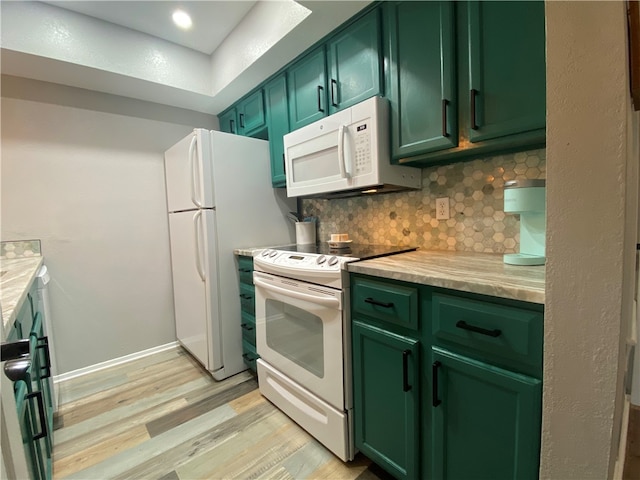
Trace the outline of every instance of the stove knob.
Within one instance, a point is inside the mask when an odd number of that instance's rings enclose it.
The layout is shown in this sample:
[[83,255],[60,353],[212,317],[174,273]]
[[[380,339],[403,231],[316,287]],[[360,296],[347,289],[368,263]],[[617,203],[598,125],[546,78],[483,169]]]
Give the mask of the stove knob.
[[326,257],[323,255],[319,255],[321,256],[317,257],[316,262],[318,265],[322,265],[326,260]]
[[264,250],[262,253],[262,256],[265,257],[267,257],[269,255],[270,251],[271,250],[266,249],[268,250]]
[[330,266],[332,266],[337,264],[339,260],[338,259],[336,256],[333,256],[329,259],[328,264]]
[[269,256],[271,258],[275,257],[277,255],[277,251],[273,250],[274,251],[270,251]]

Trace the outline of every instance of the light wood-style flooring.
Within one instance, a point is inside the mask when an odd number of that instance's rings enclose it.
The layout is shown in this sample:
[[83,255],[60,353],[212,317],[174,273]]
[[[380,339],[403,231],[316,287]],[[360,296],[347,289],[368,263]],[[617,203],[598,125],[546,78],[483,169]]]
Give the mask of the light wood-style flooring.
[[247,371],[220,382],[214,381],[205,370],[180,347],[61,383],[61,400],[54,435],[54,478],[87,479],[259,479],[354,479],[363,480],[390,479],[388,475],[360,454],[353,462],[343,463],[258,393],[256,378]]

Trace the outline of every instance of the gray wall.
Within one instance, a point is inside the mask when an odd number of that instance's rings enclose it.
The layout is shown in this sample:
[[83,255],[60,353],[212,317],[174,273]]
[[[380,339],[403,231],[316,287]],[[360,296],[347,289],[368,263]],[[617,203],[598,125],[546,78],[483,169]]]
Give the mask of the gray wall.
[[54,335],[60,374],[175,341],[175,335],[163,161],[163,152],[195,127],[217,128],[217,119],[212,116],[120,97],[14,77],[3,76],[1,116],[2,123],[1,240],[41,238],[44,258],[52,276],[51,297]]

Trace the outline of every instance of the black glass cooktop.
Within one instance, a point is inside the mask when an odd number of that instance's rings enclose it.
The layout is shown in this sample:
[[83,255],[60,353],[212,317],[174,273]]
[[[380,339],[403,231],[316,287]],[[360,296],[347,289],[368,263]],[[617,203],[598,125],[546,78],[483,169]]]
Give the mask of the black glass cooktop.
[[331,248],[327,242],[318,244],[302,245],[292,245],[272,248],[275,250],[329,255],[357,258],[363,260],[395,254],[417,250],[417,247],[405,246],[372,245],[352,243],[346,248]]

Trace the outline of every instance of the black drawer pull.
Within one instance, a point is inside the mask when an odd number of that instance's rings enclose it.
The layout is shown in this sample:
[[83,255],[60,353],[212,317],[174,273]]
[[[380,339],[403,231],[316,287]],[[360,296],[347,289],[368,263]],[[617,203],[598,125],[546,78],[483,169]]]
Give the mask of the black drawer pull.
[[443,402],[439,399],[438,390],[438,370],[442,363],[436,360],[432,365],[432,403],[433,407],[437,407]]
[[36,349],[40,349],[44,351],[45,359],[45,365],[41,367],[41,371],[44,370],[44,374],[40,378],[47,378],[51,377],[51,360],[48,340],[48,336],[44,336],[37,339],[39,344],[36,347]]
[[479,130],[476,119],[476,98],[479,92],[475,89],[470,89],[470,105],[471,129],[475,130]]
[[255,328],[247,323],[242,323],[241,326],[244,329],[248,331],[251,331]]
[[491,330],[487,329],[468,324],[465,321],[461,320],[456,323],[456,327],[485,335],[492,337],[498,337],[502,333],[500,329],[495,329]]
[[331,100],[332,106],[337,107],[338,107],[337,100],[337,82],[335,79],[331,79]]
[[322,107],[322,97],[324,93],[324,87],[323,87],[319,85],[317,88],[317,94],[318,110],[319,112],[324,113],[325,110]]
[[41,429],[41,433],[35,434],[32,438],[32,440],[35,441],[42,438],[46,438],[48,436],[47,429],[47,422],[45,414],[45,410],[43,398],[43,395],[41,391],[38,391],[26,394],[24,399],[28,400],[35,397],[37,403],[39,420]]
[[243,128],[245,127],[244,120],[244,114],[241,113],[239,116],[240,127]]
[[448,137],[449,135],[447,129],[447,107],[448,103],[449,103],[447,99],[443,99],[442,102],[442,136],[444,137]]
[[408,358],[411,352],[410,350],[405,350],[402,352],[403,362],[403,392],[407,392],[411,390],[412,386],[410,384],[409,386],[408,377]]
[[253,298],[253,296],[246,294],[240,294],[240,297],[243,299],[248,300],[252,300]]
[[364,300],[367,303],[385,308],[390,308],[394,307],[394,303],[390,302],[381,302],[374,299],[370,297],[369,297]]
[[245,273],[249,273],[253,271],[250,269],[244,268],[240,268],[239,271]]

